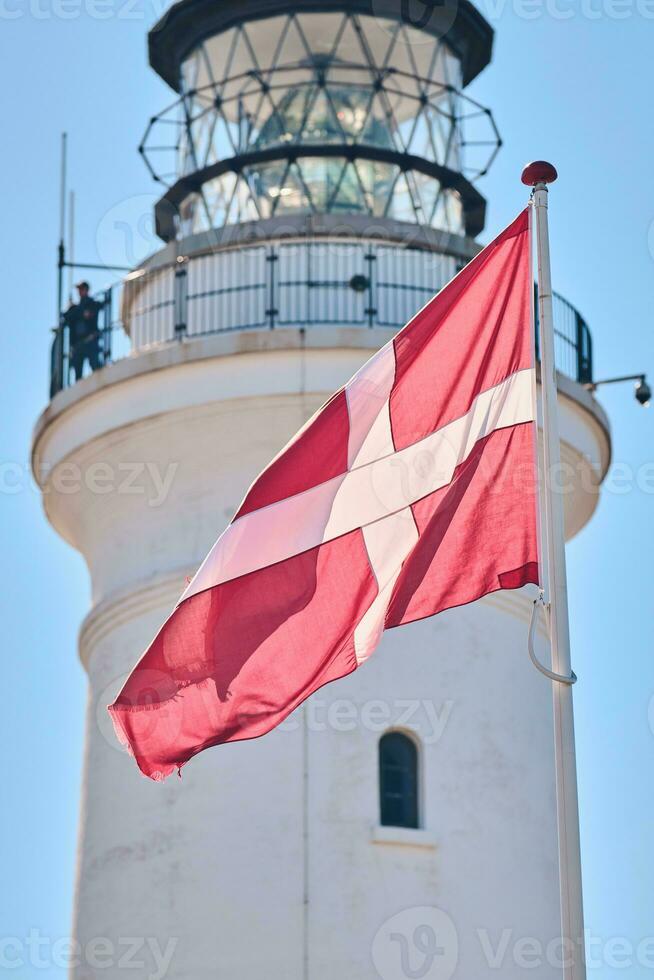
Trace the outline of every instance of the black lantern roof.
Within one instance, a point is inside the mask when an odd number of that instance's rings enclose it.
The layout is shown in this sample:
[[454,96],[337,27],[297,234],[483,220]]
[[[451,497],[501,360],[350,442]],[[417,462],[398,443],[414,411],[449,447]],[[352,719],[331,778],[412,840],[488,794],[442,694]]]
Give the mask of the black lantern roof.
[[449,45],[461,60],[463,85],[469,83],[490,62],[494,32],[492,27],[468,0],[241,0],[237,3],[226,0],[177,0],[166,12],[148,34],[150,64],[173,89],[180,91],[180,67],[185,58],[204,40],[243,22],[286,13],[321,13],[342,11],[402,21],[435,37],[446,37]]

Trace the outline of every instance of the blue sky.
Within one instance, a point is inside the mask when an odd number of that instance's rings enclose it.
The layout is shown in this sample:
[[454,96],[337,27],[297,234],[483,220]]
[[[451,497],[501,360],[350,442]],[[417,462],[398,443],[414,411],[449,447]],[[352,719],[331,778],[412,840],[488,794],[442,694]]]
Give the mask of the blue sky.
[[[148,118],[171,100],[167,89],[146,66],[146,30],[161,12],[160,4],[122,0],[1,0],[0,65],[5,95],[2,108],[3,327],[0,336],[2,439],[0,455],[0,526],[3,544],[2,626],[4,635],[0,717],[5,798],[0,817],[0,843],[4,885],[0,895],[2,935],[25,939],[33,929],[54,940],[70,932],[86,681],[76,655],[77,628],[90,603],[84,562],[49,529],[27,469],[31,426],[46,402],[49,334],[54,319],[59,133],[70,132],[70,174],[77,205],[76,253],[88,261],[133,262],[150,238],[147,220],[131,240],[115,228],[147,211],[157,192],[135,151]],[[471,93],[494,110],[505,144],[493,168],[479,187],[489,200],[486,241],[523,206],[526,196],[518,175],[525,160],[541,157],[553,160],[561,173],[550,199],[554,286],[580,308],[594,335],[596,377],[647,370],[654,383],[652,312],[654,304],[654,211],[651,94],[654,81],[654,7],[645,0],[487,0],[482,8],[497,30],[494,62],[471,87]],[[653,900],[654,726],[651,569],[654,541],[654,414],[637,406],[629,386],[601,390],[613,427],[614,470],[593,521],[568,548],[574,667],[580,678],[575,693],[585,897],[587,927],[603,942],[621,936],[635,947],[654,932]],[[52,965],[20,973],[20,977],[64,977],[64,971]],[[632,980],[653,974],[635,958],[620,974]],[[590,976],[605,978],[619,970],[606,956]]]

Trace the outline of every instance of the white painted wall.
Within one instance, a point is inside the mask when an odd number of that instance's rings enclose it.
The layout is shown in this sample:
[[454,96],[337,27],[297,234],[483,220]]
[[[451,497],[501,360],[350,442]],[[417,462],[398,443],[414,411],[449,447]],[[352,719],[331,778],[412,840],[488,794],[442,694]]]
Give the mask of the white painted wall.
[[[523,977],[516,942],[533,939],[545,946],[558,932],[558,884],[550,687],[529,663],[525,646],[530,601],[520,594],[501,594],[387,634],[373,659],[353,675],[320,691],[278,731],[254,742],[209,749],[163,785],[146,781],[116,743],[105,708],[246,491],[251,480],[315,408],[360,365],[382,338],[377,331],[325,331],[308,342],[296,331],[203,338],[140,355],[104,369],[55,398],[36,428],[34,463],[49,520],[85,556],[92,579],[93,606],[81,630],[80,651],[90,677],[75,929],[85,952],[74,979],[125,977],[124,956],[147,963],[132,976],[163,975],[153,955],[175,942],[166,976],[180,980],[399,980],[414,976],[438,980]],[[382,727],[402,722],[421,742],[423,829],[413,834],[377,830],[377,743]],[[566,501],[568,530],[573,533],[591,516],[596,496],[582,487],[599,483],[608,462],[609,446],[602,415],[578,387],[562,382],[563,440],[573,477]],[[416,947],[432,919],[442,951],[430,961]],[[561,976],[546,959],[529,972],[537,980]],[[149,463],[125,489],[126,465]],[[501,965],[493,970],[487,956],[500,944]],[[173,479],[164,495],[151,474]],[[399,958],[403,941],[412,955],[404,969]],[[99,948],[87,945],[105,937],[112,945]]]

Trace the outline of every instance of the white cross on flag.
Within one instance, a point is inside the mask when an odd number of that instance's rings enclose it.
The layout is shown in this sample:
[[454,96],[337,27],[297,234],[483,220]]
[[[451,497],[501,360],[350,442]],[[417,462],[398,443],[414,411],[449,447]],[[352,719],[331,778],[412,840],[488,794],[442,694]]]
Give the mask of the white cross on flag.
[[373,653],[383,630],[418,620],[493,592],[538,582],[534,369],[528,208],[496,240],[484,249],[336,394],[316,414],[253,483],[235,517],[218,540],[110,708],[117,736],[128,746],[143,774],[161,780],[208,746],[267,734],[316,689],[357,669]]

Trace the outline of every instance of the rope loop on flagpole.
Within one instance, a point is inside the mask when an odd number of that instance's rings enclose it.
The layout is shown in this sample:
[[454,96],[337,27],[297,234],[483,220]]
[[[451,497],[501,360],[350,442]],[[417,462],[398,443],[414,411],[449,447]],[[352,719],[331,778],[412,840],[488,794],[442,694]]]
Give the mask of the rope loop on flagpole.
[[[534,649],[534,637],[539,608],[543,609],[549,620],[549,606],[545,603],[542,589],[539,597],[534,600],[528,637],[528,650],[530,658],[534,666],[545,676],[554,681],[568,685],[572,685],[577,681],[577,677],[573,670],[569,676],[559,674],[550,670],[541,663],[536,656]],[[549,622],[548,624],[548,634],[549,632]]]

